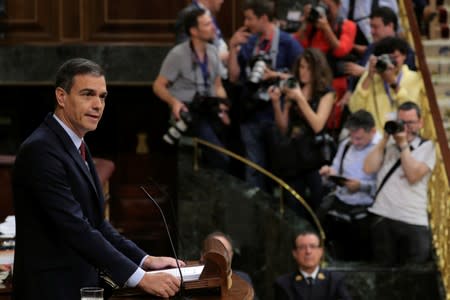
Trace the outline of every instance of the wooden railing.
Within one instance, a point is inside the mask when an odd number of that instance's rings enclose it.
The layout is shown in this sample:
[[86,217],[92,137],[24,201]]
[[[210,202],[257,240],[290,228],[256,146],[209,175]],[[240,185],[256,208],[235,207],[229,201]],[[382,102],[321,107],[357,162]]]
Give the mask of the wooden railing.
[[450,186],[449,182],[450,174],[450,152],[443,124],[429,70],[425,58],[425,53],[422,44],[422,40],[412,5],[412,1],[408,0],[400,0],[400,18],[403,29],[407,39],[415,49],[418,65],[424,84],[428,101],[423,108],[425,124],[423,134],[426,138],[433,140],[436,144],[436,166],[431,177],[429,187],[429,197],[428,208],[430,219],[430,226],[432,231],[433,243],[436,253],[438,266],[440,270],[444,287],[446,291],[446,299],[450,300],[450,251],[449,242],[450,238],[449,234],[450,224]]

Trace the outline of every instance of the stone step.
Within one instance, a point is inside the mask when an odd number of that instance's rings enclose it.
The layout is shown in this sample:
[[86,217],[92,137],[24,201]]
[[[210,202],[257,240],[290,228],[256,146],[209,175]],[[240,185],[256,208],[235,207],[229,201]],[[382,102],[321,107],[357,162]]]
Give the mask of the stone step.
[[435,265],[431,263],[412,265],[414,264],[398,267],[384,267],[366,263],[354,262],[335,262],[326,267],[331,271],[339,272],[345,276],[345,282],[353,299],[363,300],[375,300],[406,299],[410,300],[415,299],[432,299],[434,300],[445,299],[438,277],[438,272]]
[[431,40],[422,40],[422,44],[424,48],[425,55],[427,59],[433,57],[450,57],[450,40],[448,39],[435,39]]
[[429,70],[432,76],[436,74],[441,75],[450,75],[450,56],[444,56],[442,57],[427,57],[426,60]]

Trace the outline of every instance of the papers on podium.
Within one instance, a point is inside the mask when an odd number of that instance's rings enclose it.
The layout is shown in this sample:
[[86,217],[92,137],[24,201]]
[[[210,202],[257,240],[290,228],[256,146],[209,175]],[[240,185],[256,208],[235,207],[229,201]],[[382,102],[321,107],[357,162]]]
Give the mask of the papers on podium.
[[[186,282],[198,280],[204,268],[204,265],[200,265],[196,266],[180,267],[183,278],[183,281]],[[173,268],[169,269],[165,269],[146,272],[152,274],[157,273],[161,273],[161,272],[170,274],[177,278],[180,278],[180,273],[178,268]]]

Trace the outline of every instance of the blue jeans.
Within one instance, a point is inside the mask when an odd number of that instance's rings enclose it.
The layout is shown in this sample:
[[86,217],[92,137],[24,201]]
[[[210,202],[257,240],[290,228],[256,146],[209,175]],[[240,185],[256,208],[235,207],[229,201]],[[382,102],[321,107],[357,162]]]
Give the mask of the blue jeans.
[[[265,121],[255,121],[251,120],[241,124],[240,128],[241,130],[241,136],[245,149],[246,158],[258,165],[264,168],[267,168],[267,158],[268,154],[267,141],[268,143],[267,135],[274,125],[273,121],[263,120]],[[265,179],[263,174],[250,167],[246,166],[245,177],[247,182],[264,190],[267,190]]]
[[[199,138],[207,141],[211,143],[225,148],[224,144],[217,135],[210,122],[206,120],[201,119],[196,121],[193,125],[193,134]],[[219,152],[212,149],[206,147],[202,147],[202,155],[205,163],[208,167],[220,169],[228,171],[230,159],[229,157]]]

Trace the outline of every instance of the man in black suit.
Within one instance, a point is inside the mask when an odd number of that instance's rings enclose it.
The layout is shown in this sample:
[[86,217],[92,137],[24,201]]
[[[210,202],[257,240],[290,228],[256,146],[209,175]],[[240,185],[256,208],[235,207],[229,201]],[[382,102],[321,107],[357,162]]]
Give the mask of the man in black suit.
[[320,268],[320,264],[323,254],[323,248],[320,243],[320,239],[316,232],[308,231],[297,234],[293,242],[293,247],[292,254],[298,266],[296,271],[278,277],[275,282],[275,300],[344,300],[351,299],[344,284],[343,278],[340,274],[331,272]]
[[101,286],[101,273],[109,278],[118,286],[138,287],[146,292],[164,297],[172,296],[179,290],[180,282],[177,278],[164,273],[150,274],[143,270],[177,266],[175,259],[168,257],[157,257],[148,255],[131,241],[124,238],[103,218],[104,202],[101,186],[89,151],[83,140],[86,133],[95,130],[104,110],[107,93],[104,73],[100,66],[86,59],[77,58],[66,61],[60,68],[56,76],[56,104],[54,112],[47,115],[44,121],[22,144],[16,158],[13,174],[14,203],[16,218],[16,241],[13,283],[13,292],[15,299],[67,299],[80,300],[80,287]]

